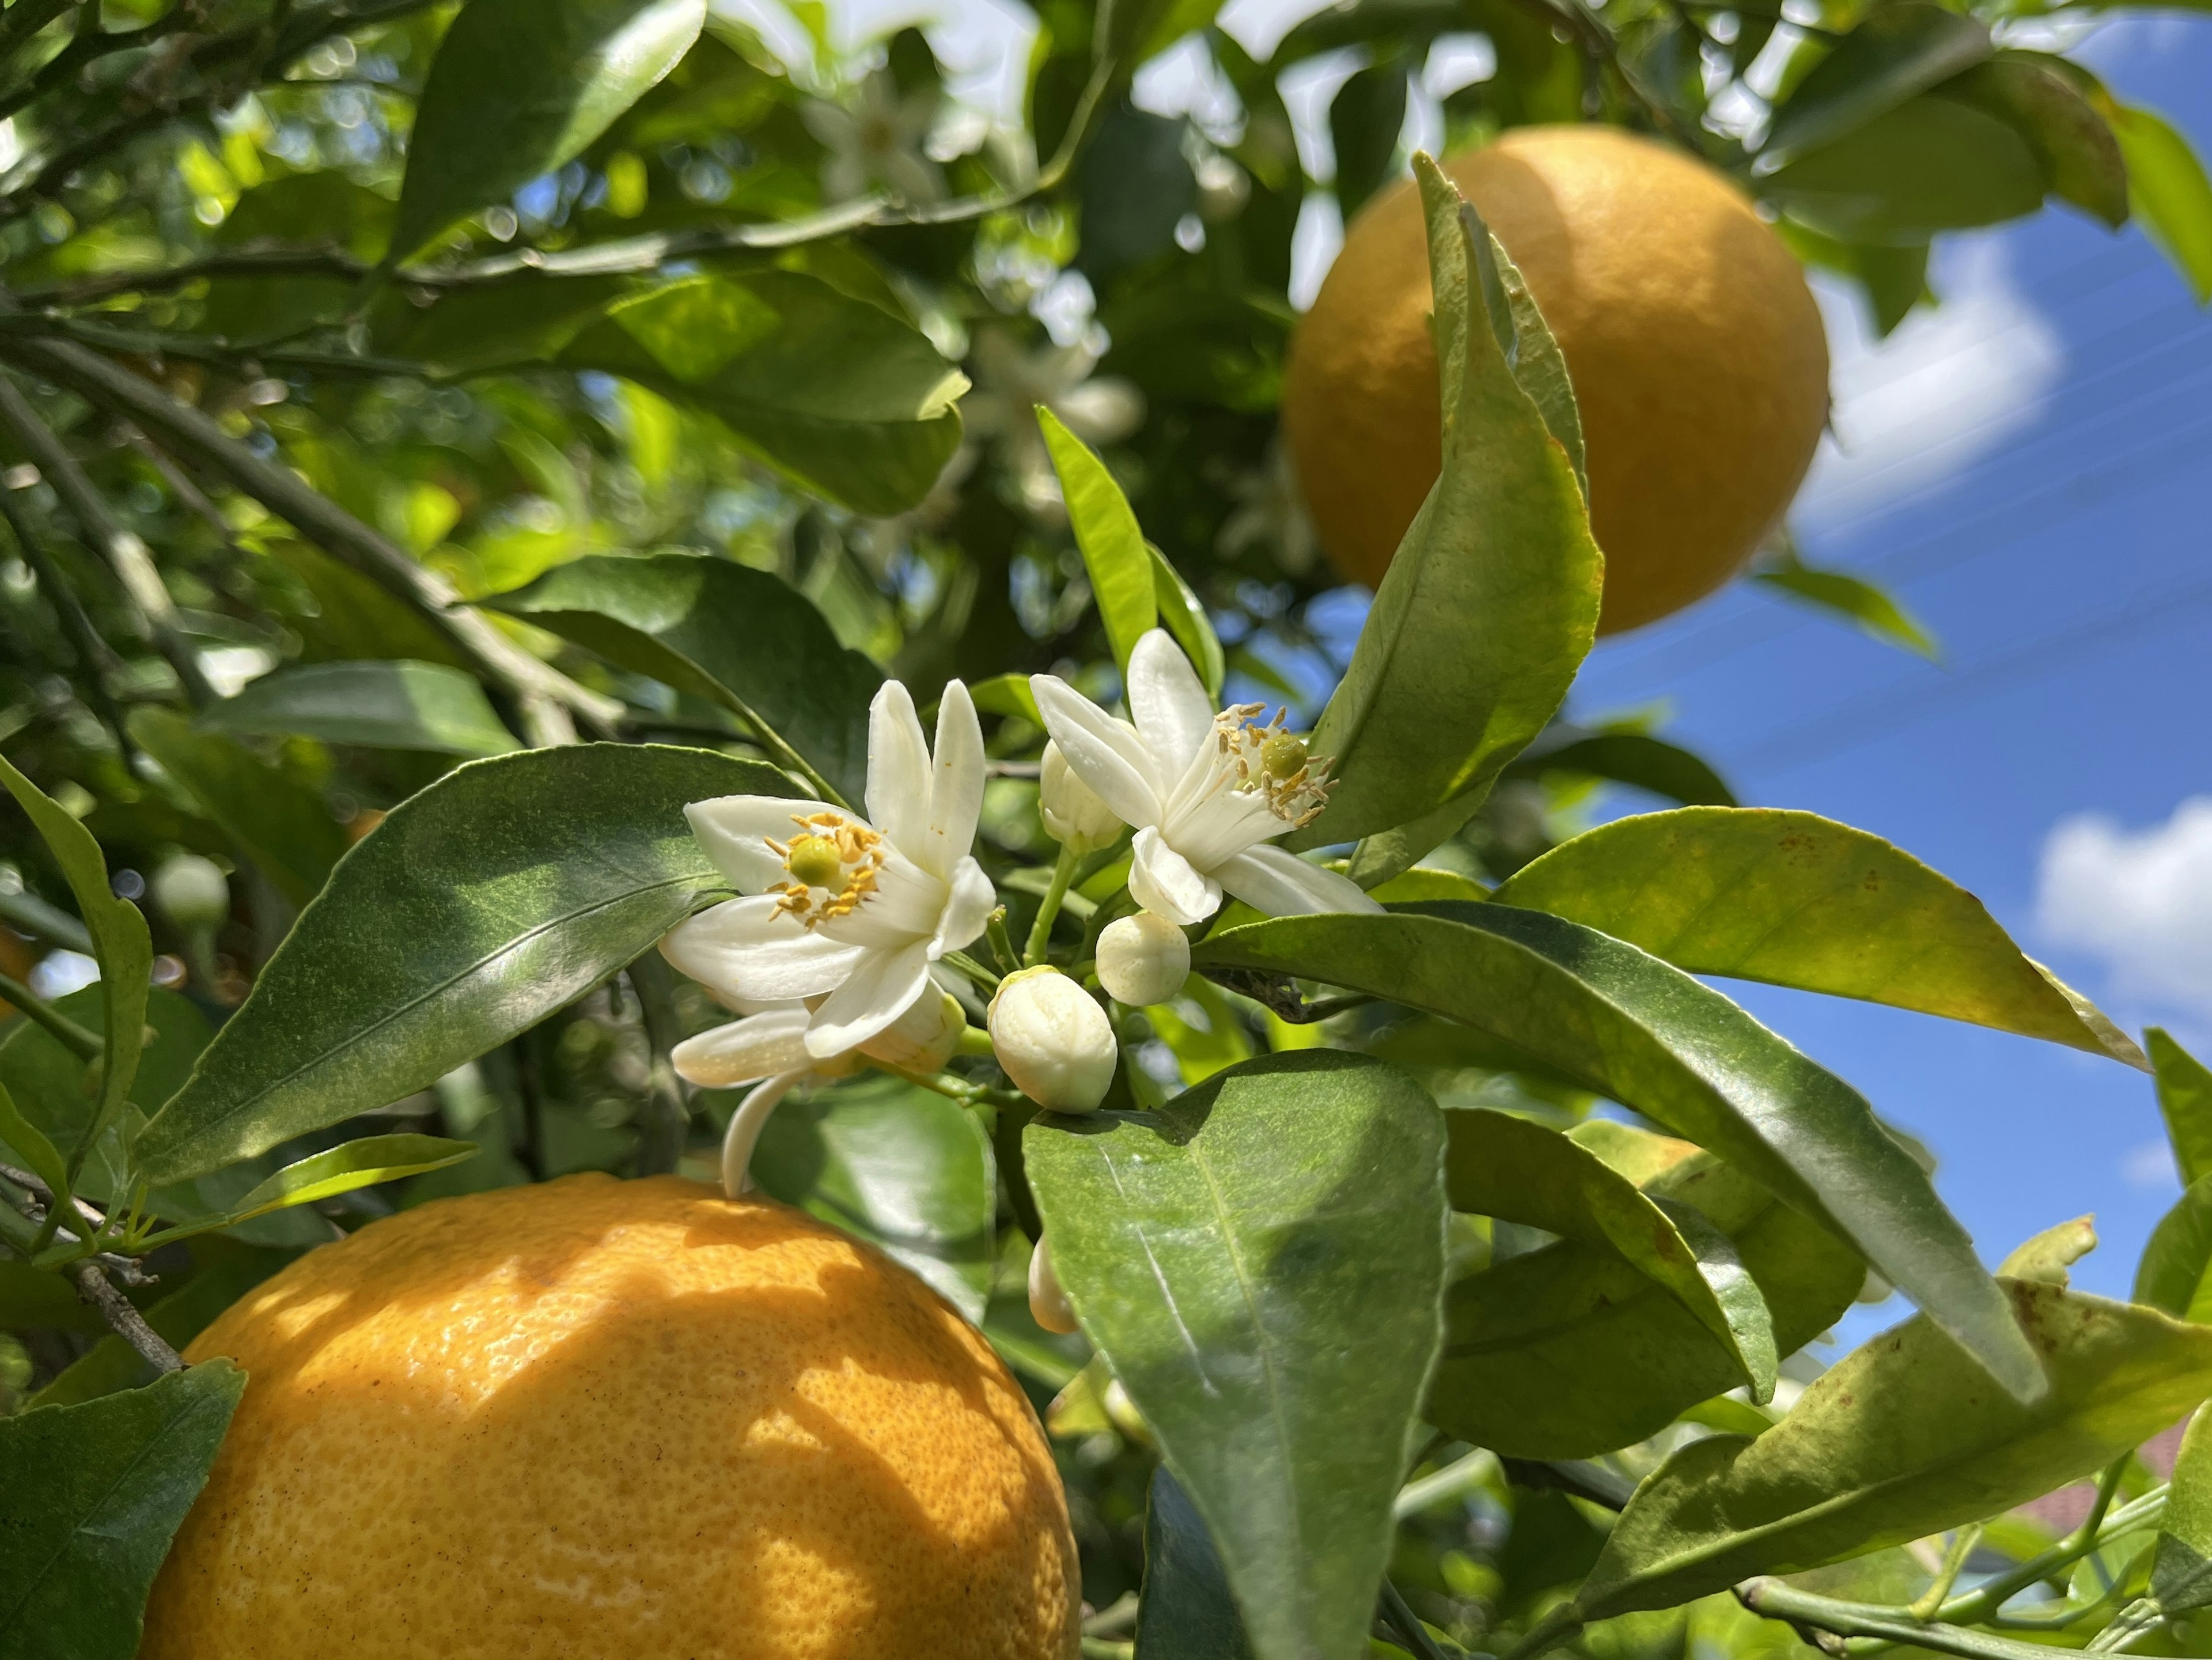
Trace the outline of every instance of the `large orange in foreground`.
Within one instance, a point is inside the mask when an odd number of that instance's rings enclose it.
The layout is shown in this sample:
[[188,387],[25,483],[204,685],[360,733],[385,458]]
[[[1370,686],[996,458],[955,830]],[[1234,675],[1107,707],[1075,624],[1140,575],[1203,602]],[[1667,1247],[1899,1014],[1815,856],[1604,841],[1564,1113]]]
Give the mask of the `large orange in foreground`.
[[[1614,128],[1583,125],[1522,128],[1443,166],[1516,261],[1563,351],[1584,426],[1593,532],[1607,561],[1600,633],[1620,632],[1680,610],[1735,575],[1777,525],[1803,477],[1826,419],[1828,357],[1820,317],[1796,259],[1733,183],[1681,152]],[[1325,550],[1346,578],[1376,585],[1441,467],[1439,380],[1428,319],[1433,305],[1423,221],[1410,180],[1383,192],[1351,223],[1340,253],[1294,339],[1282,400],[1285,431]]]
[[628,1183],[596,1174],[428,1204],[374,1224],[293,1264],[225,1314],[192,1346],[188,1358],[234,1357],[250,1380],[221,1455],[154,1589],[141,1660],[245,1660],[354,1656],[385,1660],[842,1660],[912,1654],[936,1660],[1064,1660],[1078,1651],[1078,1567],[1061,1488],[1032,1408],[980,1335],[915,1277],[879,1254],[792,1209],[667,1177]]

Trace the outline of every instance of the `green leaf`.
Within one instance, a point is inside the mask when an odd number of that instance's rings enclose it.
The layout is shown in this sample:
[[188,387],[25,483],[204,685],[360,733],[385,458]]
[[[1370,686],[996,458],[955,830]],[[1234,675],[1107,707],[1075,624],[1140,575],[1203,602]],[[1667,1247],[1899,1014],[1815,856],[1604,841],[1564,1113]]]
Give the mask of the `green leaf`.
[[2172,1422],[2212,1391],[2212,1329],[2185,1325],[2153,1311],[2037,1284],[2008,1282],[2008,1293],[2050,1379],[2050,1390],[2031,1405],[1992,1394],[1979,1370],[1923,1316],[1878,1337],[1821,1376],[1781,1423],[1753,1440],[1719,1435],[1683,1447],[1636,1491],[1573,1608],[1582,1620],[1674,1605],[1763,1572],[1788,1573],[1904,1543],[2011,1508],[2106,1465]]
[[[1446,1298],[1446,1350],[1428,1398],[1429,1420],[1449,1432],[1513,1457],[1581,1458],[1612,1450],[1657,1433],[1682,1412],[1740,1383],[1741,1365],[1674,1297],[1607,1246],[1568,1238],[1504,1260],[1455,1283]],[[1852,1303],[1866,1280],[1859,1255],[1731,1166],[1681,1143],[1592,1119],[1571,1134],[1636,1183],[1674,1219],[1694,1214],[1730,1243],[1770,1312],[1776,1353],[1787,1355],[1828,1329]]]
[[[1510,363],[1540,363],[1554,350],[1533,307],[1491,309],[1483,295],[1484,251],[1501,283],[1510,263],[1444,176],[1425,156],[1415,163],[1428,218],[1436,323],[1445,412],[1442,473],[1395,555],[1359,637],[1351,665],[1321,719],[1313,742],[1316,753],[1335,757],[1338,783],[1326,812],[1286,843],[1300,848],[1353,839],[1465,808],[1444,835],[1478,805],[1499,769],[1540,732],[1557,709],[1594,635],[1602,573],[1571,458]],[[1413,863],[1435,841],[1362,862],[1360,880],[1379,880]],[[1498,334],[1517,342],[1510,359]]]
[[2098,104],[2124,155],[2131,210],[2182,275],[2200,305],[2212,301],[2212,182],[2184,134],[2152,112],[2120,106],[2106,98]]
[[226,1224],[243,1221],[275,1211],[312,1203],[364,1187],[447,1167],[475,1155],[477,1144],[419,1134],[396,1134],[357,1139],[288,1164],[251,1189],[223,1220]]
[[1226,671],[1224,650],[1202,602],[1179,573],[1157,547],[1149,547],[1159,622],[1167,628],[1192,663],[1209,696],[1218,702]]
[[305,736],[329,743],[428,751],[477,757],[508,753],[520,746],[499,720],[474,677],[443,665],[416,661],[341,661],[298,666],[267,675],[200,714],[198,723],[203,729],[228,733]]
[[2172,1491],[2162,1515],[2148,1591],[2162,1614],[2171,1616],[2212,1605],[2212,1411],[2200,1407],[2185,1432],[2171,1474]]
[[1035,412],[1060,483],[1067,512],[1117,667],[1125,673],[1136,642],[1156,623],[1158,603],[1152,553],[1124,494],[1101,459],[1042,404]]
[[391,258],[404,260],[464,215],[507,199],[515,190],[574,158],[680,60],[699,33],[706,15],[705,0],[474,0],[455,20],[439,46],[416,110]]
[[1149,1660],[1253,1660],[1253,1651],[1232,1596],[1218,1554],[1195,1506],[1165,1464],[1155,1466],[1149,1488],[1145,1520],[1145,1571],[1136,1635],[1137,1650]]
[[2075,80],[2083,72],[2064,59],[2029,52],[2006,50],[1946,86],[1946,95],[1961,98],[2009,121],[2026,137],[2041,164],[2049,192],[2116,229],[2126,222],[2130,210],[2127,166],[2112,128]]
[[40,1129],[23,1117],[4,1085],[0,1085],[0,1142],[21,1158],[21,1161],[57,1195],[70,1194],[73,1189],[64,1162],[52,1141]]
[[994,676],[970,687],[970,697],[979,712],[1022,719],[1042,732],[1043,722],[1025,675],[1011,672]]
[[1993,46],[1989,27],[1977,19],[1916,0],[1901,0],[1870,13],[1816,65],[1776,109],[1762,157],[1772,167],[1838,139],[1990,56]]
[[750,1168],[767,1193],[883,1247],[974,1322],[980,1322],[991,1290],[998,1178],[988,1138],[972,1115],[944,1097],[884,1077],[861,1079],[813,1098],[786,1101],[768,1122]]
[[1354,72],[1338,90],[1329,106],[1328,119],[1335,163],[1334,191],[1344,221],[1348,223],[1359,209],[1391,177],[1407,108],[1408,70],[1404,60],[1393,54]]
[[485,605],[544,627],[623,666],[728,709],[748,725],[773,756],[794,770],[819,775],[846,803],[859,803],[865,793],[869,706],[883,675],[864,655],[843,648],[813,604],[774,575],[714,556],[675,552],[638,556],[594,554],[558,566],[524,587],[489,598]]
[[1771,1399],[1778,1359],[1772,1321],[1762,1297],[1728,1237],[1692,1208],[1647,1197],[1632,1182],[1563,1134],[1492,1109],[1448,1112],[1447,1186],[1452,1208],[1525,1225],[1609,1250],[1667,1291],[1724,1346],[1756,1402]]
[[731,794],[789,794],[792,787],[772,769],[699,751],[644,745],[591,745],[521,753],[462,765],[397,808],[351,853],[263,970],[251,995],[210,1046],[189,1082],[141,1134],[135,1152],[157,1182],[191,1177],[409,1095],[562,1006],[633,959],[726,881],[699,851],[682,814],[687,802]]
[[1686,805],[1735,807],[1737,800],[1725,782],[1705,761],[1690,751],[1643,733],[1626,731],[1576,735],[1570,727],[1557,744],[1526,748],[1504,771],[1508,777],[1539,777],[1550,773],[1577,774],[1632,786]]
[[2041,204],[2045,190],[2043,170],[2027,141],[2012,125],[1968,104],[1937,94],[1924,94],[1897,106],[1845,136],[1767,175],[1759,184],[1763,194],[1787,212],[1826,234],[1847,242],[1917,244],[1941,231],[1983,226],[2034,213]]
[[1504,905],[1441,902],[1381,915],[1334,915],[1283,918],[1218,932],[1194,950],[1196,964],[1284,972],[1371,994],[1471,1025],[1714,1152],[1852,1245],[1886,1278],[1905,1291],[2012,1393],[2032,1399],[2042,1388],[2034,1362],[2002,1297],[1917,1164],[1882,1128],[1863,1098],[1717,993],[1634,946],[1567,921]]
[[811,276],[777,269],[687,277],[617,302],[562,349],[556,361],[566,368],[610,372],[720,419],[739,446],[814,492],[866,514],[893,515],[920,504],[960,443],[961,421],[954,404],[969,383],[911,324]]
[[321,889],[346,847],[345,835],[319,796],[226,736],[197,730],[185,715],[166,708],[141,707],[128,719],[131,735],[205,814],[225,831],[291,903],[304,904]]
[[1930,630],[1887,590],[1863,578],[1838,570],[1820,569],[1804,564],[1792,551],[1782,562],[1753,572],[1755,580],[1817,610],[1826,611],[1849,621],[1873,638],[1933,661],[1941,661],[1941,645]]
[[1023,1135],[1028,1172],[1060,1280],[1088,1335],[1143,1415],[1218,1546],[1255,1651],[1269,1660],[1354,1652],[1364,1638],[1388,1552],[1406,1442],[1437,1345],[1443,1256],[1443,1128],[1435,1103],[1405,1075],[1364,1056],[1318,1049],[1267,1056],[1225,1071],[1151,1113],[1104,1112],[1077,1121],[1042,1115]]
[[2000,1264],[1996,1271],[2001,1277],[2067,1286],[2070,1265],[2095,1249],[2098,1243],[2093,1216],[2085,1215],[2041,1231],[2013,1250]]
[[2174,1316],[2203,1323],[2212,1323],[2212,1175],[2197,1178],[2154,1229],[2140,1258],[2131,1299]]
[[2142,1053],[2107,1018],[2019,951],[1977,898],[1881,838],[1811,813],[1777,809],[1692,807],[1621,819],[1572,839],[1523,867],[1496,891],[1497,903],[1545,910],[1632,943],[1691,973],[1733,976],[1908,1008],[2060,1043],[2145,1067]]
[[145,1598],[175,1531],[203,1486],[246,1380],[228,1361],[218,1360],[167,1375],[149,1387],[80,1405],[43,1408],[0,1420],[0,1629],[10,1633],[10,1654],[23,1660],[128,1660],[138,1651]]
[[2154,1027],[2146,1031],[2146,1046],[2154,1071],[2159,1104],[2184,1186],[2190,1186],[2212,1172],[2212,1068],[2207,1068],[2164,1030]]
[[98,1104],[70,1158],[78,1164],[129,1096],[141,1055],[153,956],[149,926],[137,907],[112,892],[104,856],[94,836],[9,763],[0,758],[0,780],[27,817],[59,867],[75,897],[101,972],[100,992],[105,1015],[101,1079]]
[[1221,8],[1221,0],[1107,0],[1099,8],[1093,47],[1097,57],[1115,62],[1123,82],[1140,64],[1188,33],[1207,27]]

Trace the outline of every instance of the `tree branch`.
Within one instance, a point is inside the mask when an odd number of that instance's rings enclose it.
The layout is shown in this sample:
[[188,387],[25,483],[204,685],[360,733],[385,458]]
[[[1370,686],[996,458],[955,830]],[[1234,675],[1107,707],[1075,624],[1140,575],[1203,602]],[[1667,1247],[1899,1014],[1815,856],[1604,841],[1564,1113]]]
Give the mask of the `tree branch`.
[[105,1040],[64,1015],[26,986],[4,973],[0,973],[0,998],[50,1034],[81,1060],[90,1061],[101,1055]]
[[165,1373],[183,1370],[185,1363],[176,1351],[148,1324],[142,1315],[110,1282],[101,1265],[89,1259],[73,1264],[68,1271],[82,1300],[96,1308],[112,1329],[159,1372]]
[[125,767],[135,770],[134,749],[122,712],[111,690],[107,676],[121,668],[120,660],[94,626],[82,605],[13,489],[0,483],[0,516],[6,519],[23,559],[55,610],[77,656],[85,687],[100,715],[112,729]]

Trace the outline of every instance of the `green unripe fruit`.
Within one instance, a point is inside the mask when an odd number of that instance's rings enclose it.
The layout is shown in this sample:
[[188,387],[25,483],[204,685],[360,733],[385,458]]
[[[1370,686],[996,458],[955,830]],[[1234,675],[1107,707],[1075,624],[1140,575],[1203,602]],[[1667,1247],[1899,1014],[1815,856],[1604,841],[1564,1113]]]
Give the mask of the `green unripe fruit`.
[[1303,741],[1289,733],[1279,733],[1266,740],[1261,748],[1261,763],[1267,775],[1279,782],[1293,778],[1308,763],[1308,751]]
[[167,861],[154,874],[149,895],[161,914],[177,928],[188,933],[218,928],[229,918],[230,897],[227,879],[221,868],[211,860],[198,854],[181,854]]
[[810,887],[835,888],[842,884],[843,862],[836,842],[828,836],[806,834],[793,840],[786,866],[794,879]]

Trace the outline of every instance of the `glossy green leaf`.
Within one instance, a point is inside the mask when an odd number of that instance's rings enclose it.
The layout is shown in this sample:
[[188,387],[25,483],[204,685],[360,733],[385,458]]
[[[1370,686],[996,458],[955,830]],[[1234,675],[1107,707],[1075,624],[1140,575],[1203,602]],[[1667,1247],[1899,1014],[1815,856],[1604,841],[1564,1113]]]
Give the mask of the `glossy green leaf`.
[[1736,806],[1733,792],[1710,764],[1692,752],[1643,733],[1623,731],[1576,735],[1570,727],[1557,744],[1540,741],[1521,752],[1504,771],[1508,777],[1540,777],[1547,773],[1575,774],[1632,786],[1688,806]]
[[1844,137],[1909,100],[1990,57],[1993,48],[1989,27],[1975,18],[1917,0],[1904,0],[1872,11],[1805,76],[1776,109],[1762,157],[1774,166]]
[[478,1149],[474,1143],[412,1133],[360,1138],[288,1164],[246,1193],[225,1220],[235,1223],[279,1210],[312,1203],[370,1185],[445,1168],[473,1156]]
[[1170,1469],[1164,1464],[1155,1467],[1150,1484],[1145,1520],[1145,1570],[1136,1635],[1137,1650],[1149,1660],[1253,1660],[1253,1651],[1231,1595],[1223,1566],[1202,1517]]
[[9,1653],[23,1660],[130,1660],[138,1651],[145,1598],[173,1536],[204,1481],[247,1379],[228,1361],[218,1360],[167,1375],[149,1387],[80,1405],[43,1408],[0,1420],[0,1630],[8,1633]]
[[1477,1109],[1448,1112],[1447,1186],[1453,1209],[1519,1223],[1610,1250],[1668,1292],[1727,1348],[1757,1401],[1771,1398],[1778,1359],[1772,1321],[1760,1292],[1728,1237],[1695,1210],[1647,1197],[1632,1182],[1565,1134],[1501,1111]]
[[1847,620],[1871,637],[1935,662],[1941,660],[1941,645],[1931,631],[1888,591],[1861,577],[1840,570],[1820,569],[1805,564],[1793,554],[1781,563],[1753,572],[1753,579],[1798,602]]
[[142,707],[129,718],[131,735],[210,818],[222,829],[290,903],[302,905],[321,889],[346,847],[345,835],[321,798],[283,770],[268,764],[238,743],[216,733],[196,730],[186,716],[165,708]]
[[189,1082],[141,1134],[136,1153],[156,1181],[189,1177],[406,1096],[542,1019],[632,960],[725,881],[698,849],[682,814],[687,802],[731,794],[788,794],[793,787],[772,769],[699,751],[644,745],[594,745],[538,751],[465,764],[400,806],[354,849],[260,974],[252,994],[209,1048]]
[[1155,596],[1160,623],[1167,628],[1192,663],[1210,696],[1218,701],[1226,671],[1224,650],[1202,602],[1179,573],[1157,547],[1148,547],[1154,581]]
[[2159,1104],[2183,1184],[2190,1187],[2212,1172],[2212,1072],[2164,1030],[2154,1027],[2146,1031],[2146,1046],[2154,1072]]
[[203,729],[234,734],[300,735],[330,743],[422,751],[477,757],[507,753],[521,746],[499,720],[476,678],[441,664],[404,661],[331,661],[282,670],[250,683],[241,691],[202,712],[197,722]]
[[1437,1347],[1443,1258],[1443,1128],[1436,1104],[1407,1076],[1364,1056],[1318,1049],[1262,1057],[1226,1071],[1153,1111],[1037,1119],[1024,1134],[1027,1169],[1060,1280],[1088,1335],[1144,1417],[1216,1541],[1255,1652],[1269,1660],[1355,1652],[1366,1628],[1388,1552],[1405,1442]]
[[974,1322],[980,1322],[991,1289],[998,1178],[988,1138],[973,1115],[943,1097],[880,1076],[856,1081],[813,1098],[785,1101],[768,1122],[750,1167],[763,1191],[883,1247]]
[[1335,166],[1334,189],[1344,221],[1348,223],[1362,205],[1392,176],[1407,104],[1408,65],[1394,54],[1354,71],[1338,89],[1328,107],[1328,122]]
[[859,804],[865,792],[869,705],[884,677],[865,656],[841,646],[823,616],[804,596],[771,575],[708,554],[667,553],[647,556],[589,556],[556,567],[523,588],[490,598],[487,605],[550,629],[627,668],[727,708],[749,726],[771,754],[794,769],[818,773],[848,804]]
[[2049,192],[2117,229],[2130,215],[2128,171],[2122,150],[2111,127],[2075,80],[2081,72],[2063,59],[2031,52],[2005,51],[1946,86],[1946,94],[1970,101],[2010,121],[2027,137],[2043,167]]
[[2178,270],[2200,304],[2212,302],[2212,180],[2185,137],[2168,122],[2148,111],[2123,106],[2105,99],[2099,106],[2124,155],[2131,211]]
[[1158,600],[1152,553],[1123,492],[1099,457],[1043,405],[1034,411],[1060,482],[1067,512],[1117,667],[1125,672],[1136,642],[1157,621]]
[[1815,228],[1847,242],[1919,244],[1940,231],[1988,225],[2034,213],[2043,202],[2044,172],[2027,141],[2012,125],[1969,104],[1936,94],[1923,94],[1765,177],[1759,189],[1771,201]]
[[[1444,423],[1443,471],[1393,560],[1361,632],[1352,660],[1314,734],[1315,751],[1335,757],[1338,782],[1326,812],[1287,843],[1303,848],[1369,836],[1480,801],[1499,769],[1541,731],[1559,706],[1594,635],[1602,573],[1570,455],[1510,363],[1543,364],[1555,350],[1532,307],[1494,318],[1483,291],[1484,250],[1502,283],[1510,264],[1444,176],[1425,158],[1416,163],[1428,222]],[[1363,870],[1363,881],[1405,869],[1436,843],[1427,840]],[[1516,342],[1512,357],[1498,343],[1501,331]]]
[[1523,867],[1496,891],[1498,903],[1547,911],[1615,936],[1695,974],[1733,976],[1891,1005],[2044,1039],[2144,1067],[2142,1051],[2104,1015],[2021,952],[1976,897],[1881,838],[1810,813],[1786,810],[1694,807],[1619,820],[1572,839]]
[[561,350],[557,361],[567,368],[610,372],[718,418],[740,446],[812,491],[866,514],[892,515],[920,504],[958,446],[962,425],[955,404],[968,382],[911,324],[811,276],[778,269],[689,276],[616,303]]
[[[297,1250],[244,1244],[214,1235],[195,1241],[191,1250],[204,1265],[179,1286],[167,1292],[143,1309],[149,1327],[179,1352],[240,1297],[297,1256]],[[29,1403],[33,1408],[73,1405],[150,1384],[159,1376],[149,1364],[119,1336],[110,1332],[36,1393]]]
[[2212,1409],[2199,1407],[2185,1432],[2171,1474],[2172,1490],[2161,1519],[2148,1590],[2161,1614],[2174,1615],[2212,1605]]
[[4,1085],[0,1085],[0,1143],[18,1157],[22,1165],[45,1183],[50,1191],[58,1195],[70,1192],[71,1186],[64,1159],[52,1141],[39,1128],[24,1118]]
[[2154,1227],[2141,1256],[2131,1294],[2132,1299],[2179,1318],[2212,1323],[2212,1176],[2197,1177]]
[[497,203],[575,156],[677,64],[698,35],[706,16],[706,0],[472,0],[445,33],[416,107],[391,255],[403,260],[465,215]]
[[1573,1607],[1583,1620],[1674,1605],[1761,1573],[1788,1573],[1910,1541],[2013,1507],[2100,1468],[2174,1421],[2212,1391],[2212,1329],[2181,1324],[2154,1311],[2040,1285],[2009,1281],[2007,1292],[2051,1383],[2042,1400],[2027,1406],[1992,1391],[1981,1371],[1923,1316],[1878,1337],[1821,1376],[1781,1423],[1753,1440],[1719,1435],[1683,1447],[1637,1490]]
[[1278,919],[1217,933],[1194,951],[1197,965],[1273,970],[1364,991],[1470,1025],[1716,1152],[1858,1250],[1887,1279],[1906,1292],[2014,1394],[2032,1398],[2042,1386],[2033,1359],[2002,1295],[1917,1163],[1881,1127],[1863,1098],[1718,994],[1633,946],[1557,917],[1504,905],[1440,902],[1382,915],[1333,915]]
[[970,696],[979,712],[1022,719],[1042,732],[1044,724],[1025,675],[1010,672],[994,676],[970,687]]
[[10,763],[0,758],[0,779],[46,846],[71,889],[101,971],[100,994],[105,1012],[101,1080],[97,1107],[83,1132],[85,1140],[72,1144],[70,1157],[76,1160],[128,1098],[140,1061],[153,956],[149,926],[135,905],[112,893],[104,856],[94,836]]
[[[1453,1434],[1514,1457],[1587,1458],[1654,1435],[1686,1410],[1741,1383],[1741,1363],[1676,1298],[1608,1247],[1565,1239],[1507,1259],[1456,1282],[1446,1295],[1447,1344],[1426,1407],[1430,1420]],[[1686,1144],[1593,1119],[1571,1135],[1636,1183],[1678,1223],[1693,1215],[1729,1241],[1769,1311],[1776,1353],[1789,1355],[1823,1332],[1850,1305],[1865,1281],[1865,1264],[1856,1252],[1739,1171]]]

